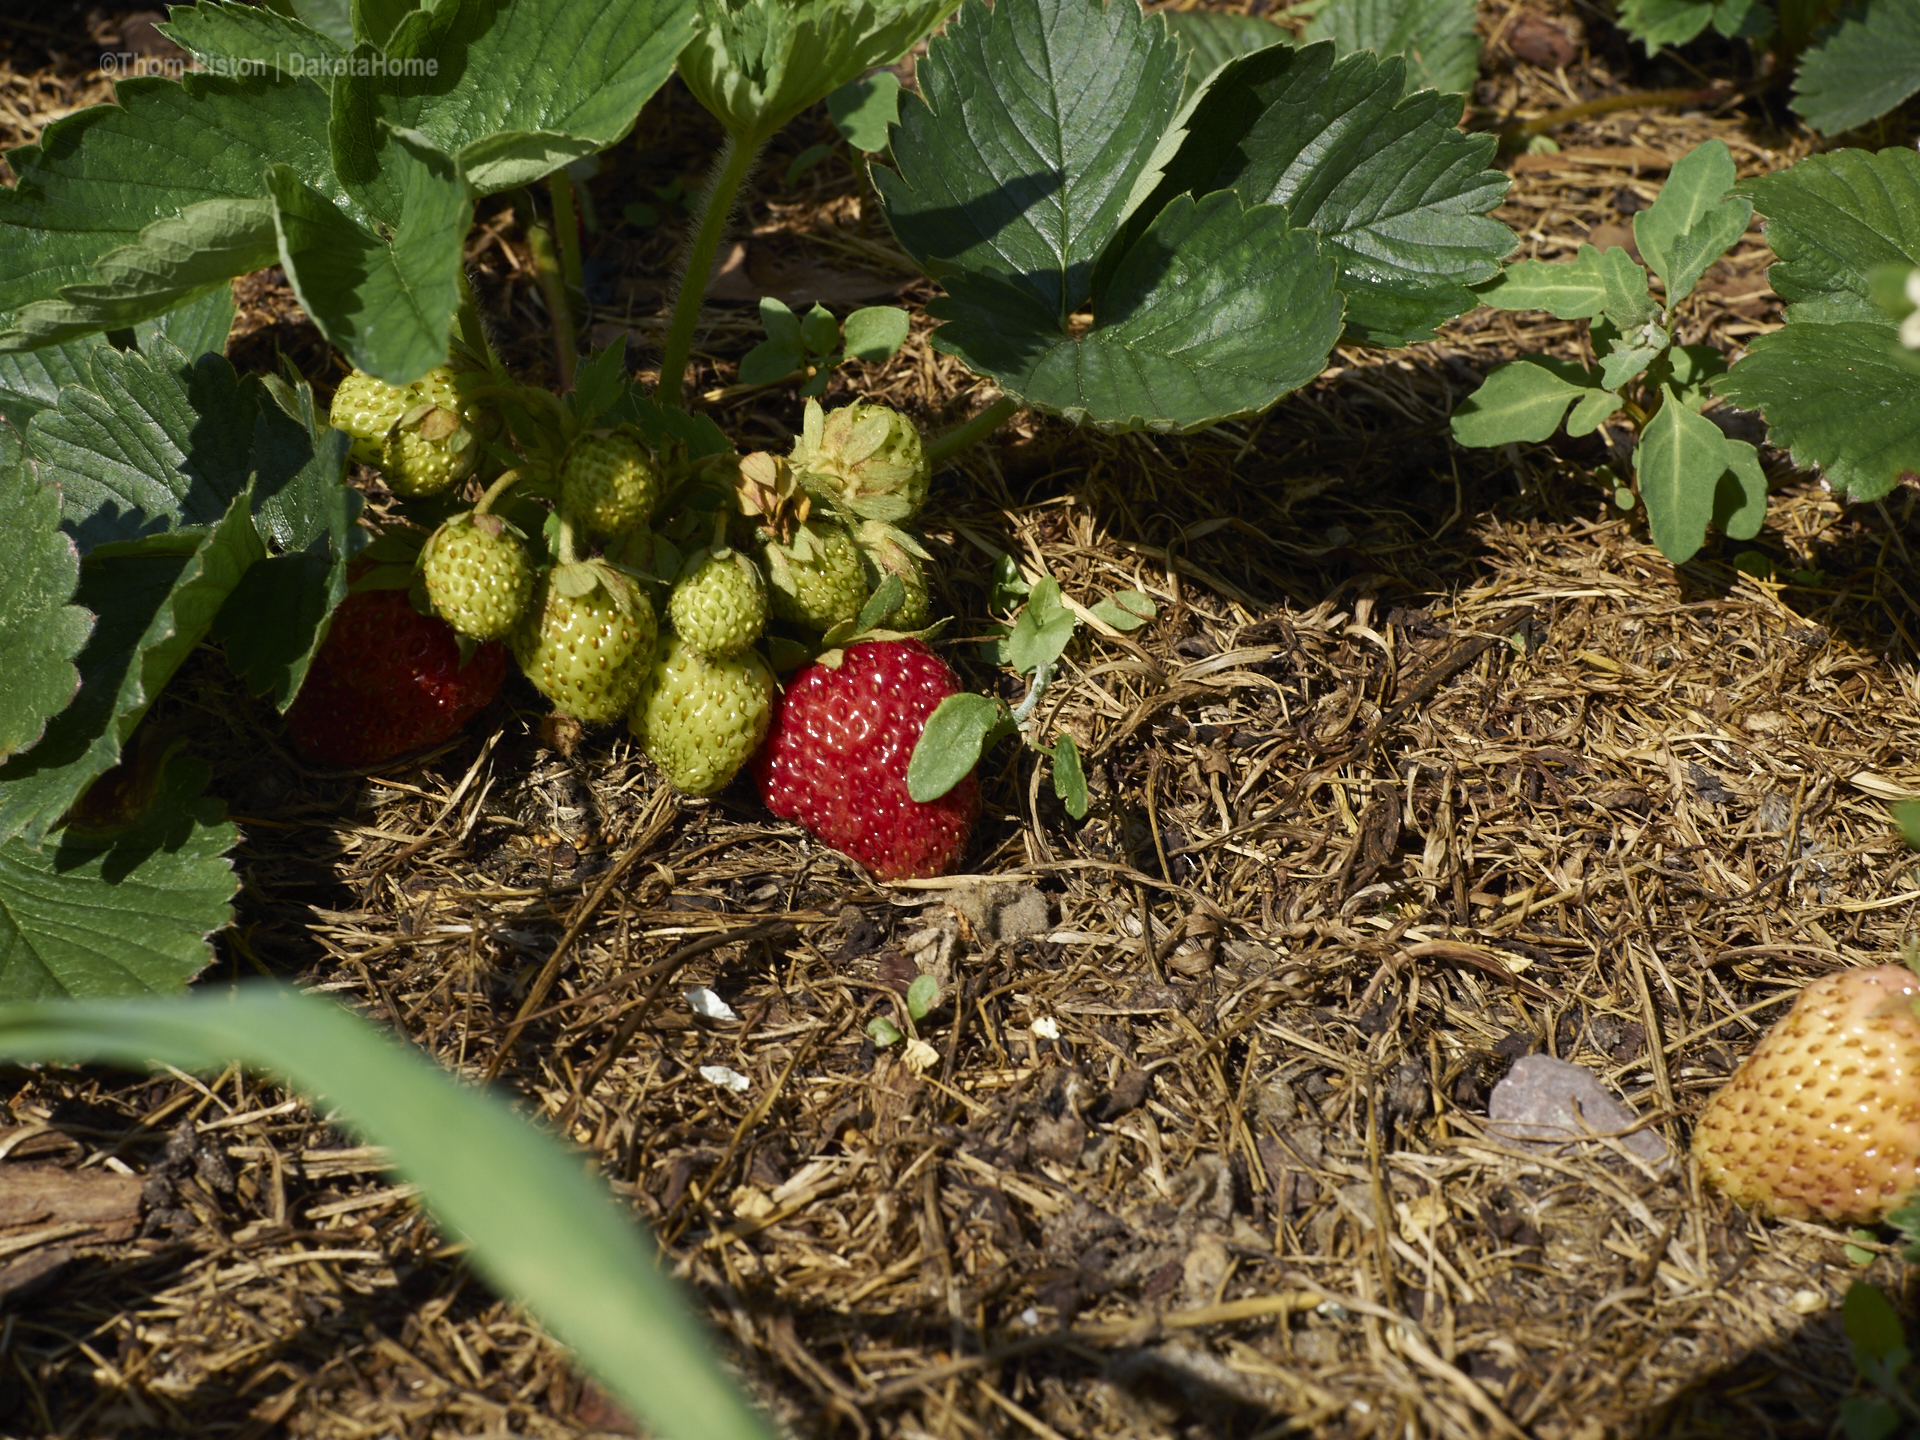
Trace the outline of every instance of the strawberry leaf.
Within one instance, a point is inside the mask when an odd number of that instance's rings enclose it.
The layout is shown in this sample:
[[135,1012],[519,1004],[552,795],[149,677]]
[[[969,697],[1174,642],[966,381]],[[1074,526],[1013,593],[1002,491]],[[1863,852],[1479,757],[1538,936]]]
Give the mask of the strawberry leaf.
[[221,285],[200,297],[152,319],[142,321],[134,326],[136,348],[151,353],[156,339],[163,336],[177,350],[190,360],[208,352],[224,354],[236,315],[236,307],[231,286]]
[[1403,97],[1406,62],[1361,52],[1336,59],[1334,44],[1322,42],[1297,49],[1277,45],[1232,62],[1211,80],[1188,116],[1186,136],[1154,195],[1131,221],[1136,228],[1176,194],[1234,188],[1245,202],[1287,206],[1291,225],[1319,233],[1340,265],[1338,288],[1346,297],[1348,334],[1371,344],[1400,344],[1430,337],[1434,328],[1479,303],[1467,287],[1492,278],[1515,242],[1511,231],[1486,215],[1506,193],[1507,177],[1489,168],[1497,137],[1461,133],[1458,100],[1429,91]]
[[1884,266],[1898,266],[1904,271],[1920,266],[1920,153],[1902,147],[1875,152],[1844,150],[1813,156],[1739,188],[1767,220],[1765,236],[1779,261],[1768,272],[1769,283],[1788,304],[1789,322],[1861,321],[1889,324],[1887,315],[1873,297],[1873,273]]
[[1189,59],[1181,101],[1188,99],[1218,69],[1231,60],[1275,44],[1296,44],[1294,33],[1260,16],[1196,10],[1163,12],[1170,32]]
[[143,539],[96,547],[83,566],[75,600],[99,618],[77,660],[82,684],[72,704],[51,720],[36,746],[0,765],[0,837],[19,835],[36,844],[92,783],[120,760],[123,745],[172,673],[203,636],[245,571],[265,553],[250,516],[251,493],[242,491],[211,530],[162,532]]
[[1920,0],[1868,0],[1844,13],[1834,31],[1804,53],[1794,84],[1793,109],[1818,131],[1832,135],[1864,125],[1896,108],[1920,90]]
[[333,203],[348,203],[333,173],[328,140],[328,96],[322,86],[284,72],[238,78],[190,74],[181,82],[135,78],[117,86],[118,103],[84,109],[47,127],[38,144],[9,157],[19,182],[0,192],[0,311],[18,311],[0,338],[0,350],[26,348],[158,315],[229,277],[275,262],[272,219],[263,176],[269,164],[285,164]]
[[939,799],[971,773],[988,745],[1012,724],[1006,704],[986,696],[968,692],[947,696],[929,716],[908,766],[907,787],[911,799],[924,803]]
[[320,31],[302,17],[282,15],[269,7],[200,0],[198,4],[174,6],[167,23],[155,27],[200,61],[250,62],[269,72],[284,69],[296,74],[309,74],[324,87],[351,47],[350,35],[344,40]]
[[98,335],[24,352],[0,353],[0,416],[24,432],[35,413],[57,407],[60,388],[70,384],[89,384],[92,350],[108,342]]
[[757,145],[802,111],[877,66],[890,63],[906,53],[952,10],[957,0],[784,0],[776,5],[759,0],[699,0],[700,27],[679,57],[679,75],[698,100],[740,140]]
[[240,883],[225,855],[239,837],[218,803],[199,798],[209,770],[201,761],[153,755],[130,759],[126,774],[111,775],[86,801],[86,810],[105,802],[131,813],[107,815],[105,824],[71,823],[56,843],[36,848],[18,837],[0,843],[0,1002],[58,998],[99,998],[178,992],[213,959],[207,937],[232,921],[230,902]]
[[1457,95],[1470,90],[1477,75],[1480,45],[1474,30],[1475,0],[1331,0],[1309,23],[1303,39],[1310,42],[1331,38],[1341,55],[1368,49],[1380,57],[1403,55],[1407,62],[1407,90],[1430,89]]
[[8,519],[0,529],[0,673],[8,677],[0,704],[0,761],[33,745],[41,737],[47,720],[70,703],[81,682],[73,661],[93,627],[93,616],[70,602],[79,578],[79,557],[71,538],[59,532],[60,502],[59,490],[39,479],[14,429],[0,422],[0,510]]
[[350,184],[371,182],[368,164],[386,127],[416,132],[428,144],[454,159],[479,195],[527,184],[618,141],[630,130],[641,108],[665,82],[695,26],[695,0],[607,0],[589,5],[573,0],[467,0],[460,4],[434,4],[406,13],[384,41],[367,38],[355,52],[356,59],[384,56],[385,64],[336,82],[333,136],[336,163]]

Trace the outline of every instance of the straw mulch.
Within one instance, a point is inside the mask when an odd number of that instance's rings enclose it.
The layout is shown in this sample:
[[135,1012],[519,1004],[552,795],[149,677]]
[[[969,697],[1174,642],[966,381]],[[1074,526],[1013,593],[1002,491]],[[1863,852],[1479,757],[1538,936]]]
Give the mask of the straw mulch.
[[[1685,1157],[1692,1116],[1806,980],[1894,956],[1912,933],[1920,869],[1891,831],[1886,801],[1920,789],[1913,496],[1848,508],[1769,453],[1778,488],[1764,536],[1675,570],[1610,501],[1616,436],[1483,453],[1450,446],[1445,418],[1491,364],[1526,350],[1578,354],[1577,326],[1483,311],[1405,353],[1341,352],[1325,377],[1263,418],[1188,439],[1108,437],[1024,419],[941,475],[929,519],[958,668],[975,689],[1005,683],[976,660],[992,560],[1005,551],[1086,605],[1121,587],[1151,594],[1160,618],[1130,638],[1083,634],[1039,711],[1087,754],[1095,805],[1077,824],[1010,746],[991,755],[970,873],[939,884],[880,886],[761,810],[745,783],[708,802],[672,795],[622,734],[550,750],[525,688],[445,752],[365,778],[306,768],[213,657],[189,665],[159,716],[192,732],[243,830],[244,897],[208,980],[282,974],[358,1007],[571,1139],[660,1237],[745,1382],[795,1434],[924,1437],[1827,1435],[1853,1379],[1836,1303],[1856,1275],[1904,1284],[1890,1257],[1856,1266],[1833,1229],[1754,1221],[1702,1187]],[[531,1323],[478,1284],[374,1154],[287,1096],[233,1072],[208,1081],[104,1072],[13,1074],[7,1164],[142,1177],[136,1235],[71,1234],[39,1277],[0,1268],[0,1430],[32,1435],[568,1436],[632,1428]],[[1719,106],[1607,113],[1556,130],[1560,152],[1503,159],[1516,181],[1504,216],[1540,256],[1619,239],[1674,157],[1715,134],[1756,174],[1812,148],[1738,96]],[[836,158],[786,183],[791,156],[832,133],[814,116],[777,144],[742,220],[741,285],[835,288],[834,307],[931,293],[893,250],[865,183]],[[652,342],[675,231],[619,225],[620,207],[699,170],[715,136],[684,94],[667,93],[596,184],[595,334]],[[1494,3],[1474,124],[1496,126],[1592,97],[1676,82],[1584,9]],[[1606,1143],[1570,1155],[1530,1152],[1487,1132],[1487,1095],[1514,1058],[1537,1051],[1587,1065],[1673,1149],[1665,1171]],[[508,351],[534,374],[549,363],[544,314],[514,218],[489,209],[470,260]],[[0,117],[15,141],[84,99],[90,50],[6,26]],[[731,364],[759,335],[750,305],[722,305],[702,343],[711,408],[744,447],[781,444],[799,418],[790,393],[731,389]],[[1733,348],[1780,323],[1757,232],[1707,277],[1681,328]],[[836,382],[943,425],[978,407],[980,388],[918,335],[895,362]],[[271,274],[246,283],[236,358],[270,364],[277,344],[329,384],[312,331]],[[943,986],[915,1065],[865,1035],[922,972]],[[713,989],[740,1018],[698,1019],[682,995]],[[748,1078],[738,1095],[700,1075],[719,1064]]]

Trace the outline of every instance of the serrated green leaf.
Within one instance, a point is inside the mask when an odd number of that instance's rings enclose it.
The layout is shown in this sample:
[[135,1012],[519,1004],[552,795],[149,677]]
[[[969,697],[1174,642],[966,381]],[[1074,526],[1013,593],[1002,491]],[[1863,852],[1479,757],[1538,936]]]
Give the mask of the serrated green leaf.
[[891,306],[874,306],[857,309],[849,315],[844,326],[845,355],[871,363],[880,363],[892,357],[906,342],[910,334],[910,317],[904,309]]
[[472,198],[455,161],[416,136],[396,131],[388,133],[380,170],[382,185],[361,192],[383,224],[381,233],[358,224],[283,166],[272,166],[267,173],[282,264],[298,300],[329,340],[361,371],[396,384],[408,383],[446,360],[463,264],[462,243],[472,220]]
[[1116,630],[1130,632],[1148,623],[1155,616],[1156,608],[1151,598],[1138,591],[1122,590],[1092,607],[1090,612]]
[[241,381],[225,357],[209,354],[191,363],[164,338],[156,338],[148,354],[101,345],[91,351],[88,381],[61,390],[56,408],[36,414],[27,432],[28,447],[43,463],[43,477],[60,485],[64,518],[84,553],[100,544],[131,539],[151,532],[217,525],[249,479],[259,397],[256,384]]
[[909,1014],[915,1022],[920,1021],[939,1006],[941,999],[940,985],[936,977],[930,974],[920,974],[910,983],[906,999]]
[[1624,402],[1617,393],[1603,389],[1588,392],[1578,401],[1566,419],[1566,428],[1568,436],[1576,438],[1590,434],[1621,409]]
[[1713,387],[1718,395],[1746,409],[1761,411],[1769,423],[1769,442],[1789,450],[1797,466],[1821,469],[1834,487],[1858,502],[1876,499],[1890,492],[1905,471],[1920,470],[1920,363],[1898,351],[1890,324],[1882,323],[1790,323],[1779,332],[1757,337],[1748,353]]
[[80,574],[79,555],[71,539],[60,531],[59,490],[41,481],[14,430],[0,422],[0,513],[8,517],[0,530],[0,671],[7,679],[0,691],[0,762],[32,746],[42,737],[47,719],[65,708],[80,687],[80,676],[74,662],[94,624],[92,615],[71,602]]
[[349,0],[350,20],[349,46],[364,43],[384,49],[400,22],[415,9],[415,0]]
[[1920,91],[1920,0],[1868,0],[1843,14],[1832,32],[1804,53],[1794,84],[1793,109],[1816,129],[1829,136],[1864,125],[1889,112]]
[[892,71],[882,70],[868,76],[847,82],[825,97],[829,114],[847,142],[865,153],[878,154],[887,150],[891,126],[897,121],[901,81]]
[[236,306],[230,285],[220,285],[205,295],[154,318],[139,322],[134,328],[137,348],[145,352],[152,350],[156,337],[164,336],[171,345],[190,361],[209,351],[224,354],[236,315]]
[[[63,287],[89,286],[88,295],[70,300],[67,322],[103,299],[94,266],[111,252],[130,250],[115,262],[114,277],[144,284],[157,297],[142,314],[116,314],[101,324],[123,325],[173,307],[185,292],[162,284],[158,268],[169,259],[188,266],[204,289],[213,255],[224,255],[227,276],[271,262],[258,248],[264,169],[275,162],[288,165],[335,204],[346,201],[332,170],[327,134],[328,100],[322,86],[286,73],[238,78],[190,74],[181,82],[134,78],[117,86],[118,103],[84,109],[47,127],[38,145],[11,157],[19,183],[0,192],[0,311],[60,301]],[[38,340],[59,329],[60,314],[36,310]],[[17,347],[25,338],[10,331],[0,345]]]
[[1747,183],[1740,188],[1766,219],[1766,240],[1779,260],[1768,271],[1769,284],[1788,303],[1788,322],[1889,322],[1872,297],[1872,274],[1883,266],[1920,267],[1920,153],[1900,146],[1872,154],[1856,149],[1811,156],[1786,169]]
[[[606,0],[588,5],[573,0],[440,0],[407,14],[384,42],[371,42],[384,56],[386,73],[346,77],[335,84],[334,156],[346,184],[371,185],[383,127],[412,131],[459,163],[462,174],[481,195],[530,183],[569,163],[604,149],[626,136],[641,108],[665,81],[695,25],[695,0]],[[355,57],[376,53],[363,43]]]
[[929,717],[909,763],[907,778],[909,797],[924,804],[945,795],[974,769],[990,736],[1000,726],[1007,713],[1005,705],[984,695],[967,692],[945,697]]
[[623,333],[605,348],[592,354],[577,367],[570,403],[577,421],[584,427],[603,414],[613,411],[621,402],[629,386],[626,358],[627,336]]
[[1233,416],[1257,413],[1318,375],[1340,334],[1341,310],[1334,263],[1310,232],[1290,228],[1285,210],[1271,206],[1246,207],[1229,191],[1194,202],[1182,195],[1167,206],[1110,272],[1092,301],[1096,324],[1077,338],[1038,304],[1031,290],[986,277],[950,276],[947,296],[929,304],[928,313],[947,322],[933,337],[934,347],[958,356],[1027,404],[1110,430],[1191,431]]
[[235,73],[231,62],[247,62],[265,69],[311,75],[325,85],[351,46],[298,17],[281,14],[265,6],[225,3],[221,0],[201,0],[195,4],[174,7],[167,23],[155,27],[208,68],[221,69],[219,62],[228,62],[225,73]]
[[1658,319],[1660,306],[1650,297],[1648,270],[1634,262],[1624,247],[1607,247],[1601,254],[1600,274],[1607,293],[1603,313],[1616,329],[1625,335]]
[[1069,814],[1076,819],[1084,819],[1089,806],[1089,797],[1084,773],[1076,744],[1071,735],[1062,734],[1054,748],[1052,756],[1052,781],[1054,793],[1063,803]]
[[0,765],[0,838],[21,835],[35,845],[94,780],[120,761],[123,745],[173,672],[203,635],[245,571],[265,553],[250,514],[250,493],[242,492],[205,537],[189,533],[162,534],[141,542],[102,548],[83,566],[76,601],[99,618],[76,662],[83,682],[73,702],[50,721],[38,745]]
[[1645,427],[1634,456],[1638,491],[1647,511],[1652,539],[1663,555],[1675,564],[1684,563],[1700,550],[1715,512],[1721,478],[1729,469],[1728,445],[1722,432],[1710,421],[1690,411],[1668,393],[1667,399]]
[[955,7],[956,0],[786,0],[776,5],[760,0],[699,0],[700,27],[679,58],[679,73],[687,88],[736,136],[757,144],[803,110],[877,66],[893,63],[922,39]]
[[1275,44],[1296,44],[1293,32],[1260,16],[1197,10],[1163,12],[1171,34],[1189,56],[1182,101],[1190,97],[1211,74],[1230,60]]
[[1749,540],[1758,535],[1764,526],[1768,488],[1767,478],[1756,448],[1748,442],[1728,438],[1725,442],[1727,454],[1727,467],[1716,487],[1712,524],[1733,540]]
[[59,345],[53,345],[29,351],[10,353],[0,352],[0,417],[24,433],[33,416],[43,410],[56,408],[60,389],[68,384],[89,384],[92,350],[107,341],[97,335]]
[[1458,101],[1430,91],[1403,97],[1405,61],[1361,52],[1336,59],[1334,45],[1323,42],[1298,48],[1272,47],[1229,63],[1194,102],[1185,136],[1160,185],[1132,223],[1135,230],[1175,194],[1236,189],[1244,201],[1286,205],[1293,226],[1318,232],[1340,264],[1339,290],[1347,297],[1347,333],[1372,344],[1401,344],[1430,337],[1436,326],[1478,304],[1470,286],[1492,278],[1515,243],[1511,230],[1486,215],[1506,193],[1507,177],[1488,168],[1497,137],[1459,132]]
[[274,7],[290,14],[295,18],[324,35],[344,50],[351,48],[354,38],[351,0],[270,0]]
[[906,103],[893,142],[898,173],[876,168],[874,176],[895,235],[910,255],[938,276],[956,273],[1021,295],[1037,321],[1061,330],[1093,291],[1093,266],[1121,226],[1179,100],[1183,59],[1161,22],[1124,0],[1005,0],[991,8],[969,0],[915,67],[923,100]]
[[83,999],[179,992],[213,957],[207,938],[232,920],[230,902],[240,883],[225,855],[239,837],[218,803],[200,799],[209,768],[197,759],[155,757],[151,792],[126,820],[103,834],[70,826],[57,841],[36,848],[19,837],[0,842],[0,1004],[51,998]]
[[1508,266],[1493,280],[1476,288],[1482,302],[1502,310],[1542,310],[1562,320],[1593,318],[1605,309],[1609,294],[1601,250],[1589,244],[1582,244],[1571,261],[1523,260]]
[[1712,138],[1698,145],[1673,165],[1669,177],[1652,206],[1633,217],[1633,232],[1641,254],[1666,285],[1668,306],[1675,305],[1690,292],[1704,270],[1740,237],[1751,217],[1751,204],[1743,198],[1727,198],[1738,176],[1726,143]]
[[840,337],[840,324],[829,310],[816,303],[800,321],[800,337],[803,348],[813,356],[826,356],[838,348]]
[[1622,0],[1619,9],[1620,24],[1633,39],[1638,40],[1649,55],[1663,46],[1684,44],[1698,36],[1713,20],[1717,6],[1713,0]]
[[1075,615],[1061,604],[1058,584],[1050,575],[1035,583],[1006,643],[1007,663],[1019,672],[1031,674],[1053,664],[1071,641],[1078,623]]
[[1538,443],[1554,435],[1572,402],[1606,392],[1596,390],[1584,368],[1572,362],[1530,356],[1495,367],[1482,385],[1455,410],[1449,423],[1454,437],[1462,445],[1485,447],[1517,442]]
[[453,1080],[421,1055],[330,1001],[258,984],[166,1002],[58,1002],[0,1010],[0,1053],[12,1061],[107,1062],[144,1068],[157,1062],[213,1075],[236,1060],[315,1097],[368,1142],[389,1150],[399,1174],[417,1184],[447,1238],[471,1242],[473,1267],[574,1351],[621,1403],[664,1440],[766,1440],[771,1433],[719,1366],[704,1327],[685,1304],[627,1209],[617,1207],[577,1155],[516,1115],[494,1094]]
[[1447,93],[1463,93],[1470,90],[1477,75],[1480,45],[1474,30],[1475,0],[1331,0],[1310,21],[1303,37],[1309,42],[1331,38],[1342,55],[1364,49],[1380,56],[1404,55],[1408,63],[1406,86],[1410,90],[1431,89]]

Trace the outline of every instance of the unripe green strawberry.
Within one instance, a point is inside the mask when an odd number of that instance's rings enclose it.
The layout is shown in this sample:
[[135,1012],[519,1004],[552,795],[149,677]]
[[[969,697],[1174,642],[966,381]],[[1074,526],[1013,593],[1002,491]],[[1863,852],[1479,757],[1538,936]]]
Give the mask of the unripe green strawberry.
[[503,638],[513,629],[526,609],[533,587],[533,573],[520,538],[497,515],[466,513],[450,518],[432,534],[422,551],[420,573],[433,609],[459,633],[483,641]]
[[660,481],[652,457],[636,438],[624,431],[592,432],[575,443],[563,467],[561,481],[561,509],[589,533],[609,537],[620,536],[648,524],[660,496]]
[[816,400],[807,401],[803,430],[792,451],[791,462],[806,488],[823,493],[844,510],[865,519],[901,522],[917,513],[927,499],[931,470],[919,432],[907,418],[886,406],[857,402],[826,414]]
[[860,552],[847,528],[835,521],[819,520],[797,527],[790,543],[770,542],[765,551],[769,574],[769,601],[773,616],[812,632],[823,633],[841,621],[856,618],[869,596]]
[[388,432],[407,408],[406,390],[355,370],[339,383],[332,401],[329,418],[331,425],[352,437],[351,458],[358,463],[372,465],[379,463],[383,443]]
[[705,795],[723,788],[759,747],[767,731],[775,688],[774,676],[758,653],[750,650],[734,658],[715,659],[701,654],[677,635],[668,635],[630,715],[630,727],[651,759],[675,787],[688,794]]
[[855,531],[857,542],[876,573],[875,590],[888,574],[899,576],[904,590],[903,602],[891,615],[880,622],[882,628],[895,631],[916,631],[926,627],[930,617],[930,596],[928,583],[920,555],[915,552],[920,548],[919,540],[895,526],[880,521],[865,521]]
[[767,590],[757,566],[747,556],[731,549],[715,550],[702,549],[690,555],[668,599],[668,615],[674,632],[696,650],[715,659],[734,656],[747,649],[764,632],[768,615]]
[[440,366],[403,388],[404,409],[382,440],[379,465],[389,486],[397,495],[408,498],[438,495],[449,490],[475,472],[481,457],[477,415],[462,398],[450,367]]
[[587,562],[556,566],[539,580],[530,610],[509,640],[515,659],[529,679],[562,712],[588,724],[614,720],[629,707],[647,675],[657,644],[657,623],[650,600],[639,587],[615,570]]

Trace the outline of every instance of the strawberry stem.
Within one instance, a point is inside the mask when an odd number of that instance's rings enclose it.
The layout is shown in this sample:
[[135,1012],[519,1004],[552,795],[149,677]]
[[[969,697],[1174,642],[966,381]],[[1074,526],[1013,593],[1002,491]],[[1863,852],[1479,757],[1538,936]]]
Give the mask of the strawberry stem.
[[1000,428],[1022,408],[1021,403],[1009,396],[1003,396],[974,417],[933,437],[925,443],[925,454],[929,464],[937,466],[962,450],[984,439]]
[[525,226],[525,236],[533,257],[538,285],[549,312],[553,329],[558,387],[563,392],[572,389],[576,362],[577,339],[553,231],[536,217],[529,204],[529,213]]
[[485,491],[473,508],[473,515],[487,514],[494,503],[523,478],[521,472],[510,469],[497,478]]
[[744,138],[729,132],[711,176],[696,202],[696,219],[672,313],[656,397],[659,404],[684,407],[683,389],[697,323],[720,238],[724,235],[738,192],[752,172],[763,142],[754,137]]
[[563,511],[559,518],[556,547],[560,564],[569,565],[577,563],[573,526],[571,520]]

